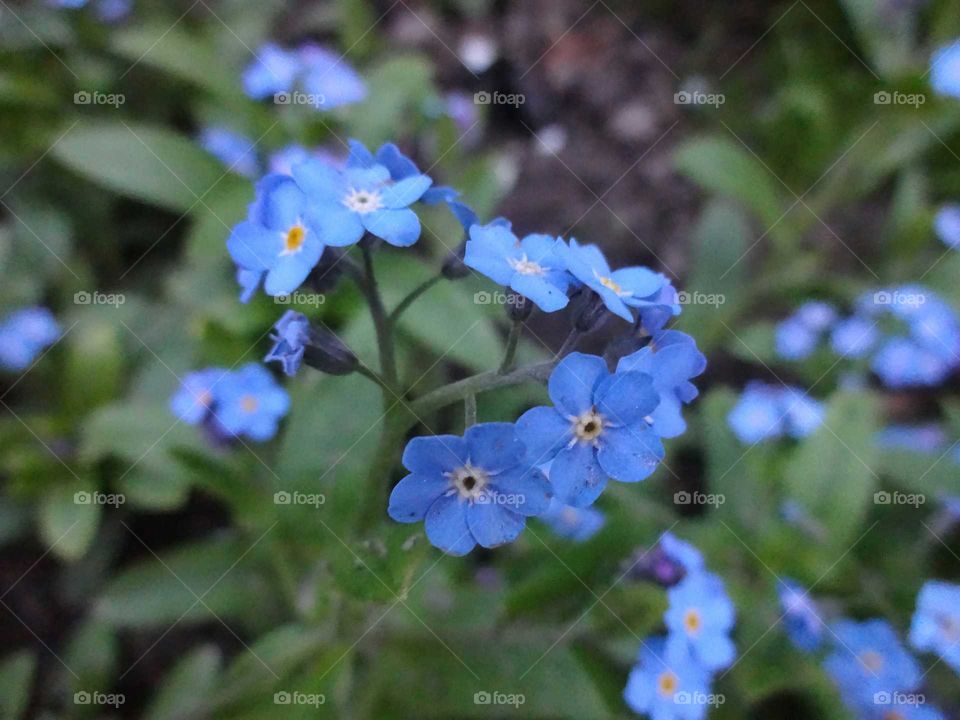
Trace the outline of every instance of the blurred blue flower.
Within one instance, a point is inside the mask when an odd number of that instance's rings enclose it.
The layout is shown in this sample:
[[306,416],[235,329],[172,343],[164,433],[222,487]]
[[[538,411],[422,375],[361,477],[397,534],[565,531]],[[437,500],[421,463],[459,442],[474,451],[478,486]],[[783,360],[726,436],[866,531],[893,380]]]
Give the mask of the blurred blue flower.
[[262,100],[279,93],[285,93],[293,91],[297,77],[301,70],[301,61],[297,53],[280,47],[272,43],[261,46],[255,54],[255,59],[247,66],[242,75],[242,80],[245,93],[253,99]]
[[833,305],[822,301],[809,301],[802,304],[795,313],[794,317],[812,330],[817,331],[823,331],[829,328],[837,318],[837,312]]
[[231,435],[246,435],[257,441],[265,441],[275,436],[279,420],[289,411],[290,400],[287,392],[277,384],[270,372],[261,365],[252,363],[226,375],[217,385],[213,415],[219,427]]
[[960,246],[960,204],[950,204],[942,207],[937,213],[935,220],[935,231],[941,241],[949,247],[956,249]]
[[883,342],[871,362],[871,368],[886,386],[897,389],[908,387],[937,385],[947,378],[954,368],[941,356],[922,347],[912,340],[904,337],[893,337]]
[[362,101],[367,95],[367,86],[356,71],[346,62],[345,58],[317,45],[304,45],[299,51],[302,73],[301,84],[306,93],[315,97],[319,108],[326,110]]
[[283,367],[284,373],[288,376],[295,376],[301,365],[306,348],[311,340],[311,330],[309,320],[302,314],[293,310],[287,310],[274,326],[276,332],[270,335],[274,344],[265,358],[265,362],[279,361]]
[[813,433],[823,422],[825,411],[824,405],[797,388],[789,387],[780,391],[785,414],[785,420],[784,427],[788,435],[795,438],[804,438]]
[[851,709],[869,714],[877,710],[876,700],[878,696],[909,692],[916,689],[922,677],[921,670],[915,659],[903,648],[891,626],[883,620],[870,620],[862,622],[843,620],[836,623],[832,628],[837,640],[834,651],[824,660],[824,667],[837,685],[845,702]]
[[710,673],[692,659],[686,646],[681,643],[672,643],[661,637],[649,637],[642,643],[637,663],[630,672],[624,692],[624,700],[633,711],[649,716],[653,720],[704,720],[710,708],[710,689],[711,680]]
[[808,652],[812,652],[818,649],[822,643],[825,626],[819,615],[816,604],[803,589],[799,584],[789,579],[783,579],[780,584],[778,591],[780,602],[783,609],[783,617],[787,634],[791,641],[798,649]]
[[716,671],[729,666],[736,656],[736,648],[729,635],[735,620],[734,606],[727,595],[722,580],[709,572],[696,572],[690,574],[681,582],[668,590],[669,608],[663,617],[672,641],[685,642],[690,649],[691,654],[702,667],[710,671]]
[[937,94],[960,98],[960,40],[942,48],[935,52],[931,60],[931,85]]
[[758,381],[749,382],[737,403],[728,415],[728,424],[740,441],[746,444],[752,444],[780,436],[783,432],[785,415],[781,402],[782,395],[779,389]]
[[879,335],[876,322],[854,315],[836,323],[831,334],[831,348],[839,355],[851,358],[861,358],[873,348]]
[[[94,10],[97,16],[101,21],[109,23],[119,21],[129,14],[132,7],[132,0],[96,0],[93,4]],[[49,4],[55,7],[66,9],[80,9],[85,7],[89,4],[89,0],[47,0]]]
[[54,343],[61,336],[61,329],[51,311],[43,307],[36,306],[19,309],[9,314],[0,324],[0,367],[14,371],[26,369],[43,350]]
[[221,126],[203,128],[199,136],[199,142],[204,149],[226,165],[229,170],[249,178],[255,178],[259,173],[259,164],[253,141],[245,136]]
[[927,423],[920,425],[890,425],[877,433],[875,437],[875,442],[878,447],[889,450],[904,450],[914,452],[928,453],[939,452],[947,442],[946,434],[942,427],[936,423]]
[[821,336],[820,332],[811,328],[795,316],[790,317],[778,323],[775,329],[775,346],[777,354],[782,358],[793,361],[805,359],[815,351]]
[[216,390],[219,382],[230,374],[226,368],[212,367],[191,372],[184,376],[180,386],[170,400],[170,410],[179,419],[187,424],[196,425],[208,418],[217,400]]
[[360,143],[351,140],[351,157],[345,172],[340,172],[320,160],[309,160],[293,168],[293,176],[310,200],[308,219],[328,245],[339,247],[351,245],[359,241],[367,231],[395,246],[404,247],[414,244],[420,236],[421,228],[417,215],[408,206],[419,200],[430,186],[433,180],[424,175],[409,176],[399,181],[393,181],[387,168],[375,162],[368,165],[360,158],[371,155]]
[[553,497],[547,511],[538,518],[548,525],[554,533],[564,538],[578,542],[583,542],[594,536],[603,526],[606,518],[602,512],[592,507],[580,508],[566,505]]
[[[234,227],[227,241],[227,247],[235,263],[246,271],[266,273],[264,287],[266,293],[275,296],[291,293],[299,287],[319,260],[324,249],[322,235],[309,220],[306,196],[291,178],[280,175],[267,175],[257,185],[255,202],[251,205],[247,220]],[[244,296],[249,297],[253,276],[249,274],[240,279],[244,290]]]
[[410,473],[395,486],[390,497],[388,512],[391,518],[402,523],[425,522],[425,530],[430,543],[451,555],[466,555],[477,545],[490,548],[511,542],[523,531],[527,517],[540,515],[548,509],[551,497],[550,484],[540,470],[525,462],[525,449],[511,423],[487,423],[471,426],[462,437],[447,435],[414,438],[407,445],[401,461]]
[[652,473],[664,456],[663,446],[646,419],[659,403],[651,376],[636,372],[609,373],[604,360],[596,356],[572,352],[557,365],[548,382],[548,393],[555,407],[536,407],[523,414],[517,422],[517,433],[527,446],[531,464],[539,464],[553,460],[550,471],[555,494],[565,504],[582,507],[592,504],[601,493],[610,477],[623,482],[638,482]]
[[690,380],[703,372],[706,367],[706,357],[699,351],[693,338],[678,331],[665,331],[656,336],[650,344],[636,352],[621,359],[617,367],[617,372],[640,372],[651,376],[659,399],[658,405],[650,415],[653,429],[660,437],[672,438],[681,435],[686,429],[686,424],[682,416],[682,405],[690,402],[698,396],[698,390]]
[[665,532],[660,540],[659,545],[669,559],[679,564],[686,575],[698,573],[704,569],[704,561],[701,552],[691,544],[678,538],[669,532]]
[[653,304],[666,280],[662,275],[643,267],[631,267],[612,271],[601,250],[595,245],[579,245],[576,240],[571,239],[569,245],[561,244],[558,248],[570,273],[578,280],[599,295],[607,309],[628,322],[633,322],[634,318],[628,306],[639,307]]
[[917,650],[936,653],[956,672],[960,674],[960,586],[939,581],[927,581],[918,595],[916,611],[913,617],[909,636],[910,644]]
[[506,286],[530,300],[545,312],[555,312],[567,306],[569,300],[566,292],[571,280],[557,248],[563,242],[549,235],[531,234],[520,240],[509,229],[497,224],[484,225],[473,225],[469,232],[470,238],[466,245],[464,260],[466,265],[482,273],[499,284]]

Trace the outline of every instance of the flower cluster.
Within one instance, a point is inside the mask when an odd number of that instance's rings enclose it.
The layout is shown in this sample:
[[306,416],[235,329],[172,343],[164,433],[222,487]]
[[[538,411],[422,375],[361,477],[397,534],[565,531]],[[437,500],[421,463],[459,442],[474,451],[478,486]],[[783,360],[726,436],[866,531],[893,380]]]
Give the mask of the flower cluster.
[[170,406],[174,415],[185,423],[203,426],[214,439],[227,440],[240,436],[246,436],[255,441],[266,441],[275,436],[279,420],[288,412],[290,402],[287,392],[277,384],[270,373],[259,364],[250,363],[235,371],[214,367],[191,372],[184,377],[178,390],[171,399]]
[[273,96],[276,103],[289,104],[296,96],[291,93],[303,93],[308,104],[319,109],[329,110],[337,107],[362,101],[367,95],[366,84],[344,58],[322,47],[312,44],[306,44],[293,51],[274,44],[267,44],[258,49],[255,60],[244,70],[242,79],[245,92],[250,97],[259,101]]
[[804,438],[814,432],[823,422],[825,411],[822,403],[810,397],[799,388],[784,386],[779,387],[753,380],[747,386],[727,418],[730,427],[741,442],[751,444],[787,435],[794,438]]
[[821,303],[809,303],[776,327],[776,348],[781,357],[790,360],[802,360],[813,353],[828,329],[831,349],[842,358],[867,359],[871,369],[887,387],[896,388],[939,385],[960,365],[960,322],[950,306],[933,292],[919,285],[904,285],[863,294],[856,302],[853,314],[839,319],[831,306]]
[[55,342],[61,336],[61,330],[54,316],[48,309],[41,307],[27,307],[14,311],[0,322],[0,368],[16,371],[26,369],[43,350]]
[[711,694],[713,674],[732,665],[737,651],[730,635],[735,622],[735,611],[720,578],[706,570],[699,551],[667,533],[653,552],[663,561],[674,563],[673,572],[662,574],[671,576],[668,597],[669,606],[664,617],[667,635],[649,638],[643,642],[637,663],[630,673],[624,695],[627,704],[636,712],[647,714],[656,720],[700,720],[706,716],[711,706],[722,704],[723,697]]

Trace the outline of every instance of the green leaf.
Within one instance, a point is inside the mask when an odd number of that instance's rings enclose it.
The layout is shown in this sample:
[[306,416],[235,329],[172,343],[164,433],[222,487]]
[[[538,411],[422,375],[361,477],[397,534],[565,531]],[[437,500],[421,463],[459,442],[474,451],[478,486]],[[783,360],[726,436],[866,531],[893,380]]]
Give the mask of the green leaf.
[[786,207],[783,202],[775,175],[768,169],[742,145],[735,140],[722,137],[701,137],[686,141],[676,153],[675,162],[677,169],[707,190],[738,201],[755,212],[766,228],[774,225],[780,218]]
[[93,502],[91,493],[77,485],[71,485],[54,488],[46,492],[40,500],[39,511],[40,533],[44,541],[55,555],[67,561],[77,560],[86,553],[96,534],[103,505]]
[[119,653],[119,645],[112,628],[96,618],[86,618],[72,636],[64,657],[64,663],[78,673],[79,678],[71,678],[74,691],[106,691],[112,687],[118,665]]
[[29,702],[33,680],[37,665],[37,660],[34,654],[27,650],[22,650],[5,657],[0,664],[0,717],[9,720],[16,720],[22,717],[26,710]]
[[204,645],[192,651],[180,660],[174,668],[166,676],[144,715],[145,720],[181,720],[187,718],[199,717],[202,709],[208,704],[220,672],[221,654],[218,648],[212,645]]
[[226,172],[215,159],[186,137],[162,128],[148,126],[137,123],[84,121],[75,127],[52,149],[51,154],[78,174],[119,194],[179,212],[202,207],[201,199],[212,187],[245,181]]

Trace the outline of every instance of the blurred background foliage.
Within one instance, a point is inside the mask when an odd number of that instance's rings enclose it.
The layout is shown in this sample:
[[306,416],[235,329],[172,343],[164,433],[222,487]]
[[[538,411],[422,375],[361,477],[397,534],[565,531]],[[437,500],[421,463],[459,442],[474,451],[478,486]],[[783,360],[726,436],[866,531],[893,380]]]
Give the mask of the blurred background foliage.
[[[621,692],[640,639],[659,628],[664,593],[620,578],[625,559],[668,529],[701,547],[737,602],[739,662],[716,685],[728,700],[711,718],[848,717],[821,668],[784,642],[776,578],[791,575],[854,617],[884,616],[903,632],[925,577],[960,578],[959,535],[928,533],[936,507],[876,506],[874,491],[894,488],[935,497],[958,490],[957,466],[875,448],[872,436],[888,420],[938,417],[960,438],[958,388],[908,394],[842,386],[843,367],[826,355],[786,367],[773,351],[773,324],[809,297],[847,305],[862,292],[887,283],[921,281],[960,308],[960,255],[935,242],[930,227],[937,205],[960,196],[960,105],[929,93],[927,71],[933,48],[960,36],[960,5],[945,0],[818,0],[735,4],[464,0],[139,3],[117,24],[32,1],[0,9],[0,309],[42,303],[54,309],[66,335],[30,372],[0,379],[0,629],[0,717],[99,717],[106,709],[74,704],[75,691],[123,692],[118,717],[174,718],[369,717],[626,717]],[[646,264],[667,274],[680,289],[725,296],[724,304],[687,306],[675,326],[694,336],[711,360],[686,435],[672,446],[664,468],[640,487],[616,486],[601,501],[608,525],[585,545],[559,540],[535,522],[513,546],[463,559],[441,558],[413,526],[359,524],[365,508],[386,501],[362,492],[383,411],[376,388],[359,376],[336,378],[304,373],[287,383],[294,405],[277,439],[265,445],[215,448],[169,413],[168,398],[189,369],[259,361],[280,308],[263,296],[242,307],[223,242],[252,199],[252,184],[204,151],[194,138],[209,125],[225,125],[255,140],[261,158],[293,141],[338,152],[348,136],[372,145],[394,140],[486,217],[503,213],[523,232],[552,232],[602,244],[618,261]],[[484,284],[470,279],[436,286],[401,323],[402,373],[413,397],[439,381],[496,367],[502,353],[503,311],[472,301]],[[370,84],[367,101],[329,113],[250,101],[238,77],[262,42],[294,43],[315,38],[344,54]],[[828,403],[825,427],[803,442],[740,446],[725,423],[739,388],[754,378],[797,383]],[[460,240],[459,226],[442,210],[433,210],[415,253],[381,252],[379,273],[390,305],[428,276]],[[356,291],[345,282],[305,312],[338,331],[365,360],[375,365],[374,335]],[[467,130],[443,112],[446,92],[523,92],[523,106],[484,106]],[[481,419],[510,420],[545,394],[527,386],[482,397]],[[536,319],[521,346],[525,360],[546,359],[566,332],[556,319]],[[932,693],[945,708],[960,706],[957,678],[941,663],[927,678]],[[720,508],[677,507],[672,493],[698,489],[727,496]],[[273,692],[294,689],[326,695],[322,708],[274,705]],[[274,505],[277,489],[326,494],[322,509]],[[525,694],[523,709],[474,705],[472,695],[483,690]],[[720,107],[676,105],[673,93],[703,87],[726,97]],[[873,93],[894,89],[927,95],[920,107],[876,105]],[[123,492],[123,507],[75,504],[75,492]],[[780,509],[791,500],[813,517],[822,533],[786,522]],[[422,432],[460,431],[463,422],[453,410],[439,413]],[[76,104],[76,92],[121,93],[120,106]],[[123,293],[118,306],[76,303],[77,292]],[[478,40],[495,49],[490,67],[469,66]]]

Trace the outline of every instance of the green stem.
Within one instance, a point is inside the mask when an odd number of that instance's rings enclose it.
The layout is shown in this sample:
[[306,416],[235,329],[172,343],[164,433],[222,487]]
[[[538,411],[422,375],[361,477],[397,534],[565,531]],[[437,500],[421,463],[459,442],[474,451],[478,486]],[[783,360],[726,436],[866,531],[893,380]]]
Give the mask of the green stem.
[[558,359],[562,358],[574,349],[581,336],[581,332],[575,328],[573,328],[567,337],[556,355]]
[[393,340],[391,329],[379,290],[374,270],[372,253],[366,242],[361,242],[365,273],[364,291],[368,302],[378,341],[378,345],[381,368],[381,372],[390,387],[395,387],[397,383],[397,374]]
[[443,275],[438,274],[423,282],[407,295],[390,314],[388,318],[388,322],[391,327],[395,326],[402,314],[421,296],[436,284],[443,279]]
[[477,420],[477,404],[476,395],[472,394],[468,394],[464,399],[465,429],[469,428],[476,424]]
[[378,448],[368,472],[364,496],[364,506],[359,523],[360,530],[365,531],[374,526],[384,515],[387,504],[387,493],[391,485],[391,474],[399,460],[401,445],[407,431],[416,422],[416,418],[406,412],[398,403],[387,406],[383,429]]
[[515,358],[522,329],[522,321],[514,319],[508,337],[504,356],[501,364],[497,372],[502,375],[507,374],[512,368]]

